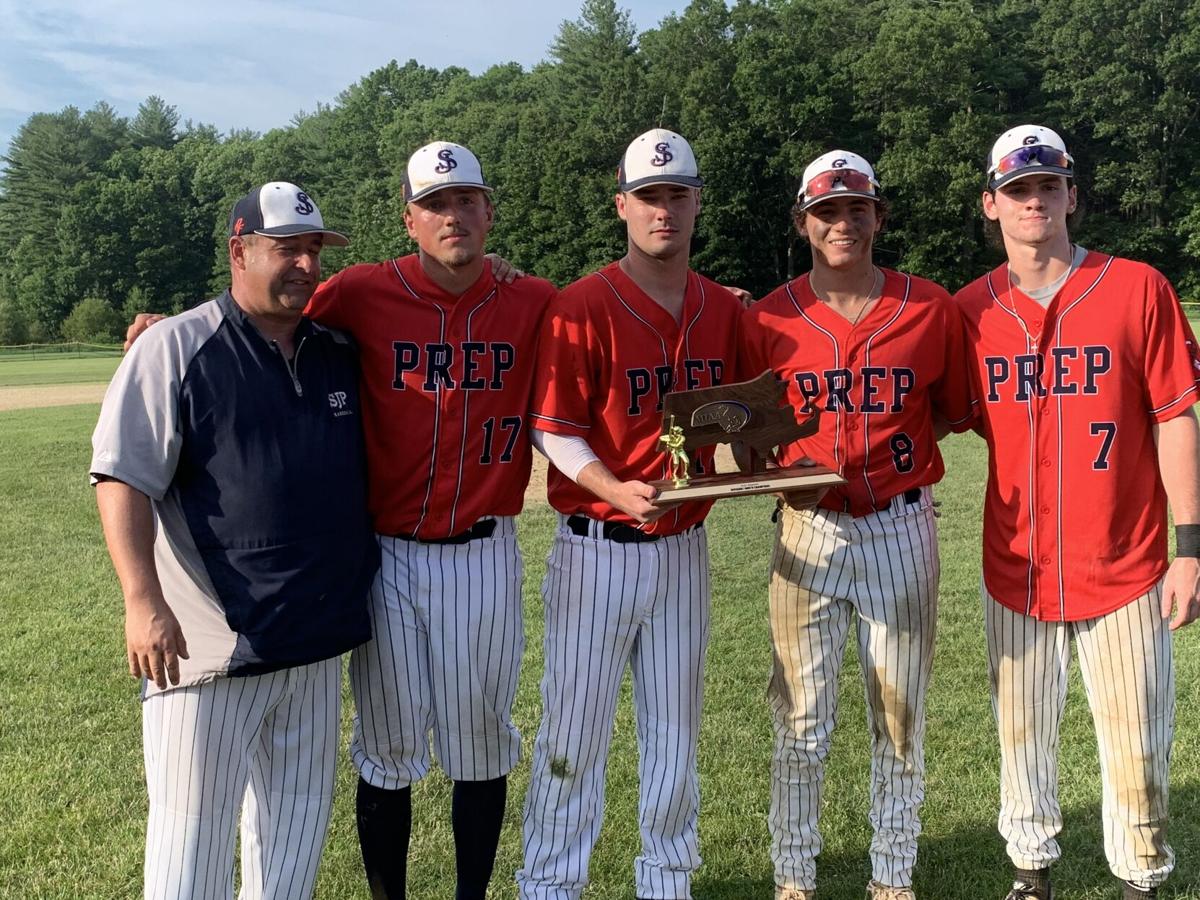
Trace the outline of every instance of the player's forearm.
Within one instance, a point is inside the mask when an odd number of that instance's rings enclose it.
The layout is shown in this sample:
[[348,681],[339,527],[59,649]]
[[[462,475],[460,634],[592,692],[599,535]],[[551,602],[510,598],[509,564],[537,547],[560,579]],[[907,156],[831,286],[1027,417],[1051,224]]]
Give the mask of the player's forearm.
[[602,462],[597,459],[582,468],[579,472],[576,481],[579,485],[611,505],[620,506],[617,501],[621,499],[619,495],[623,484]]
[[1155,428],[1160,474],[1175,524],[1200,524],[1200,427],[1193,411],[1189,410],[1179,416],[1160,424]]
[[610,505],[642,523],[652,522],[669,510],[669,506],[656,507],[652,502],[658,493],[653,486],[639,480],[621,481],[598,459],[584,467],[576,480],[579,485]]
[[154,563],[154,526],[153,513],[149,497],[124,483],[113,479],[103,479],[96,486],[96,498],[107,547],[123,591],[127,606],[132,601],[141,600],[153,603],[162,601],[161,588]]
[[532,445],[547,458],[556,468],[573,481],[578,482],[578,475],[586,466],[599,459],[583,437],[561,435],[535,428],[530,431]]

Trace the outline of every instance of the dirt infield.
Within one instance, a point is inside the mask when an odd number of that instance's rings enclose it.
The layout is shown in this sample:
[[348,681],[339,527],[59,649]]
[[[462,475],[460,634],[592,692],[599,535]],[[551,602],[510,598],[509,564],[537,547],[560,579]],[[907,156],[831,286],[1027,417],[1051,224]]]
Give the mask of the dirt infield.
[[91,403],[99,403],[102,399],[107,385],[103,383],[35,385],[4,387],[0,387],[0,412],[22,409]]

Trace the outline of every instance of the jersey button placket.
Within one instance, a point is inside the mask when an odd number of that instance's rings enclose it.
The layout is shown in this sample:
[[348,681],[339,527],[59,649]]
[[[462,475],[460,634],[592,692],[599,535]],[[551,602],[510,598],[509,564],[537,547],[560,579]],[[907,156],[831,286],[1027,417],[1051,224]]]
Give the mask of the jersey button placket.
[[[440,451],[436,471],[436,496],[448,499],[444,507],[435,511],[435,515],[449,524],[456,497],[461,486],[457,483],[461,464],[460,454],[465,452],[464,427],[466,392],[460,389],[463,376],[461,354],[461,349],[467,336],[461,322],[455,320],[461,311],[456,307],[450,313],[450,323],[447,332],[447,342],[457,350],[449,371],[451,384],[455,387],[442,384],[438,397],[442,412],[439,440]],[[458,448],[458,453],[452,452],[449,448]]]
[[[1054,406],[1047,402],[1048,397],[1039,397],[1033,406],[1034,440],[1039,463],[1033,474],[1032,512],[1036,513],[1030,525],[1034,530],[1035,595],[1041,608],[1047,587],[1054,583],[1053,565],[1057,530],[1052,519],[1053,508],[1051,500],[1058,492],[1057,478],[1053,471],[1058,424]],[[1052,605],[1050,600],[1045,600],[1046,605]]]
[[[866,456],[862,451],[861,442],[861,432],[857,415],[846,409],[844,404],[839,403],[837,412],[846,447],[841,455],[842,462],[848,459],[862,459]],[[842,345],[839,349],[844,369],[850,371],[860,357],[859,347],[850,334],[847,334]],[[849,481],[847,488],[852,501],[856,499],[859,492],[865,489],[865,484],[862,478],[843,472]],[[846,397],[858,407],[861,402],[850,396],[848,387]]]

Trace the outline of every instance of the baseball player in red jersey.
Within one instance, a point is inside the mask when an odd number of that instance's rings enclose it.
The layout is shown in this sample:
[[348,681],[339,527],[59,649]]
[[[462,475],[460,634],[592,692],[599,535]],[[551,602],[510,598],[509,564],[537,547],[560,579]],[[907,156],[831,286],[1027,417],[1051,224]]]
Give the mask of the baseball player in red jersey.
[[871,846],[872,876],[866,895],[877,900],[910,900],[924,786],[924,703],[934,645],[939,566],[931,486],[944,475],[934,425],[966,429],[972,416],[962,326],[948,293],[935,283],[873,265],[873,243],[887,215],[872,166],[859,155],[836,149],[806,167],[794,215],[797,229],[812,248],[812,272],[788,282],[751,307],[745,323],[744,376],[770,369],[787,384],[787,401],[797,409],[818,409],[822,415],[819,433],[780,449],[778,462],[788,466],[807,458],[840,471],[847,483],[824,494],[815,507],[780,503],[769,600],[775,667],[768,690],[775,726],[770,826],[778,899],[809,900],[815,895],[823,769],[836,716],[838,676],[853,619],[866,690],[872,746]]
[[[628,232],[628,255],[567,287],[550,307],[542,336],[532,412],[534,438],[550,457],[549,500],[560,516],[543,591],[546,618],[542,721],[537,735],[524,819],[525,862],[517,877],[521,897],[530,900],[579,898],[586,884],[590,854],[602,822],[605,772],[619,686],[626,664],[632,668],[639,754],[641,853],[634,863],[637,898],[689,899],[692,873],[700,862],[697,843],[698,791],[696,749],[709,618],[709,580],[704,519],[710,503],[688,503],[665,509],[650,504],[656,493],[648,481],[666,476],[669,459],[660,442],[663,395],[674,389],[709,387],[734,374],[742,308],[732,293],[688,269],[690,245],[702,184],[690,145],[676,133],[656,128],[633,140],[621,161],[615,204]],[[693,472],[711,466],[711,450],[693,456]]]
[[[982,433],[991,452],[984,514],[983,589],[992,696],[1002,751],[1000,830],[1017,873],[1007,900],[1045,900],[1053,896],[1048,868],[1060,855],[1061,812],[1057,796],[1057,741],[1074,639],[1100,748],[1105,852],[1127,900],[1153,897],[1173,868],[1173,853],[1166,841],[1168,765],[1173,729],[1173,673],[1170,632],[1200,615],[1200,442],[1192,405],[1198,398],[1196,342],[1170,283],[1150,266],[1073,246],[1066,223],[1076,204],[1073,162],[1059,134],[1030,124],[1003,133],[991,150],[982,211],[998,227],[1009,261],[961,290],[956,298],[966,321]],[[1177,523],[1177,557],[1167,567],[1167,503]]]
[[510,715],[523,647],[522,569],[514,518],[521,509],[531,463],[527,418],[541,317],[555,290],[548,282],[526,277],[509,284],[497,282],[482,253],[494,210],[479,162],[466,147],[438,141],[417,150],[408,161],[405,224],[418,253],[377,264],[356,264],[320,286],[308,311],[316,320],[349,331],[360,344],[371,509],[384,561],[371,593],[373,639],[352,655],[350,673],[357,711],[350,753],[359,772],[357,819],[366,870],[374,897],[403,898],[411,817],[410,785],[424,776],[430,767],[429,734],[438,762],[455,784],[452,815],[458,870],[457,900],[484,897],[494,860],[505,802],[506,776],[517,760],[520,740]]

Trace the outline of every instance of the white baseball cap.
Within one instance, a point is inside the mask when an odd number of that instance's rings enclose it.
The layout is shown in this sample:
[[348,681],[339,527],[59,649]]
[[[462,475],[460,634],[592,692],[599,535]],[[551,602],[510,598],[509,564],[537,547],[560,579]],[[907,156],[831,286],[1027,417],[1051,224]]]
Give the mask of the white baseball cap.
[[878,201],[880,187],[871,164],[864,158],[855,153],[843,150],[833,150],[818,157],[805,168],[797,198],[801,211],[833,196],[860,197]]
[[624,153],[618,169],[618,184],[620,192],[628,192],[654,184],[676,184],[699,188],[703,185],[693,151],[687,141],[676,133],[666,129],[656,128],[644,133],[633,140]]
[[417,200],[434,192],[448,187],[472,187],[491,192],[492,188],[484,179],[480,162],[474,154],[464,146],[451,142],[435,141],[420,148],[411,155],[408,161],[403,189],[403,199],[407,202]]
[[322,216],[316,205],[302,188],[289,182],[277,181],[258,186],[236,202],[229,217],[229,236],[257,234],[275,237],[286,237],[317,233],[323,234],[327,246],[347,246],[350,240],[342,234],[325,228]]
[[996,140],[989,154],[987,166],[989,190],[995,190],[1006,183],[1035,174],[1050,173],[1073,177],[1073,161],[1061,137],[1055,132],[1047,127],[1035,125],[1021,125],[1007,131]]

